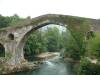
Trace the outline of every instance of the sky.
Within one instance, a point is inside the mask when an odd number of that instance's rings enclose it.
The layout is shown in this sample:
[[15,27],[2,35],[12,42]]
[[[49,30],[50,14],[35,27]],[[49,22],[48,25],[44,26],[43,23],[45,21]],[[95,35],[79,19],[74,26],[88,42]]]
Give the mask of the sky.
[[31,17],[33,18],[41,15],[48,14],[60,14],[69,15],[76,16],[85,17],[89,18],[100,19],[100,0],[0,0],[0,14],[4,16],[11,16],[15,14],[17,14],[22,17],[32,16]]
[[61,32],[66,31],[66,28],[63,26],[58,25],[54,24],[50,24],[50,25],[45,26],[40,29],[45,30],[46,30],[50,27],[51,28],[55,28],[53,27],[59,28],[57,29]]

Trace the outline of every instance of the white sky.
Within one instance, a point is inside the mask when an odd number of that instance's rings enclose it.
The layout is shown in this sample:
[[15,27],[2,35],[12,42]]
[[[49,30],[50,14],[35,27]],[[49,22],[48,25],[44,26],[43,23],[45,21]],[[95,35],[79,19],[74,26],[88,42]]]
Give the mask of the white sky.
[[100,0],[0,0],[0,14],[2,14],[4,16],[10,16],[14,14],[18,14],[19,16],[24,17],[28,16],[35,17],[41,15],[50,13],[55,14],[62,14],[69,15],[78,16],[92,18],[100,18]]
[[58,28],[60,32],[65,31],[66,31],[66,28],[63,26],[58,25],[54,24],[50,24],[50,25],[45,26],[40,29],[47,30],[48,27],[52,28],[51,27],[53,28],[54,27]]

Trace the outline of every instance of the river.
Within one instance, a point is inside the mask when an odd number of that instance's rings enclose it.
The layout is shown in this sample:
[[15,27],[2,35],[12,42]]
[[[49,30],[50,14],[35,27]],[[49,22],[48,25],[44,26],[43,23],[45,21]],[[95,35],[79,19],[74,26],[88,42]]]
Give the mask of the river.
[[57,57],[52,58],[54,59],[48,59],[44,61],[43,62],[43,63],[40,68],[32,71],[26,71],[28,72],[24,71],[26,72],[22,72],[11,74],[12,75],[75,75],[73,71],[72,72],[72,67],[73,65],[71,63],[67,62],[66,63],[57,56]]

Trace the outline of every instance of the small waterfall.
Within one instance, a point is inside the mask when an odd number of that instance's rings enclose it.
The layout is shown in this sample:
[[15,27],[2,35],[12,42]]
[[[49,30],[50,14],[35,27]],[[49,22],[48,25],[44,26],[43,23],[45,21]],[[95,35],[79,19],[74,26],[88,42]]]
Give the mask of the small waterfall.
[[48,61],[44,61],[44,63],[50,66],[54,66],[54,64],[52,62]]
[[52,57],[54,58],[46,59],[44,60],[43,63],[48,65],[49,66],[54,66],[56,61],[57,62],[58,62],[60,58],[60,54],[59,53],[55,53],[56,56]]

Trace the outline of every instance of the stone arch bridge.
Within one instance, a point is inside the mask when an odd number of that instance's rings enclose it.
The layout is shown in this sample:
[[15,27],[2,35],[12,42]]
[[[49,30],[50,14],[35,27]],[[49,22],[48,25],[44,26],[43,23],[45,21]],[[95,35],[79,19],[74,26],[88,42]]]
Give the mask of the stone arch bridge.
[[74,32],[76,32],[80,34],[81,35],[83,36],[80,38],[85,39],[86,33],[92,30],[94,30],[94,31],[98,29],[99,29],[100,25],[99,26],[99,21],[95,19],[85,18],[72,16],[64,15],[50,14],[46,14],[48,15],[43,15],[32,19],[28,19],[17,24],[11,27],[11,26],[4,28],[0,29],[0,44],[2,44],[5,50],[5,60],[3,61],[0,60],[2,62],[4,62],[2,64],[12,65],[16,65],[23,64],[23,62],[25,62],[23,51],[23,49],[25,42],[26,41],[28,36],[35,30],[49,24],[56,24],[67,27],[71,32],[74,37],[75,37],[77,41],[78,37],[78,35],[76,35],[74,36]]

